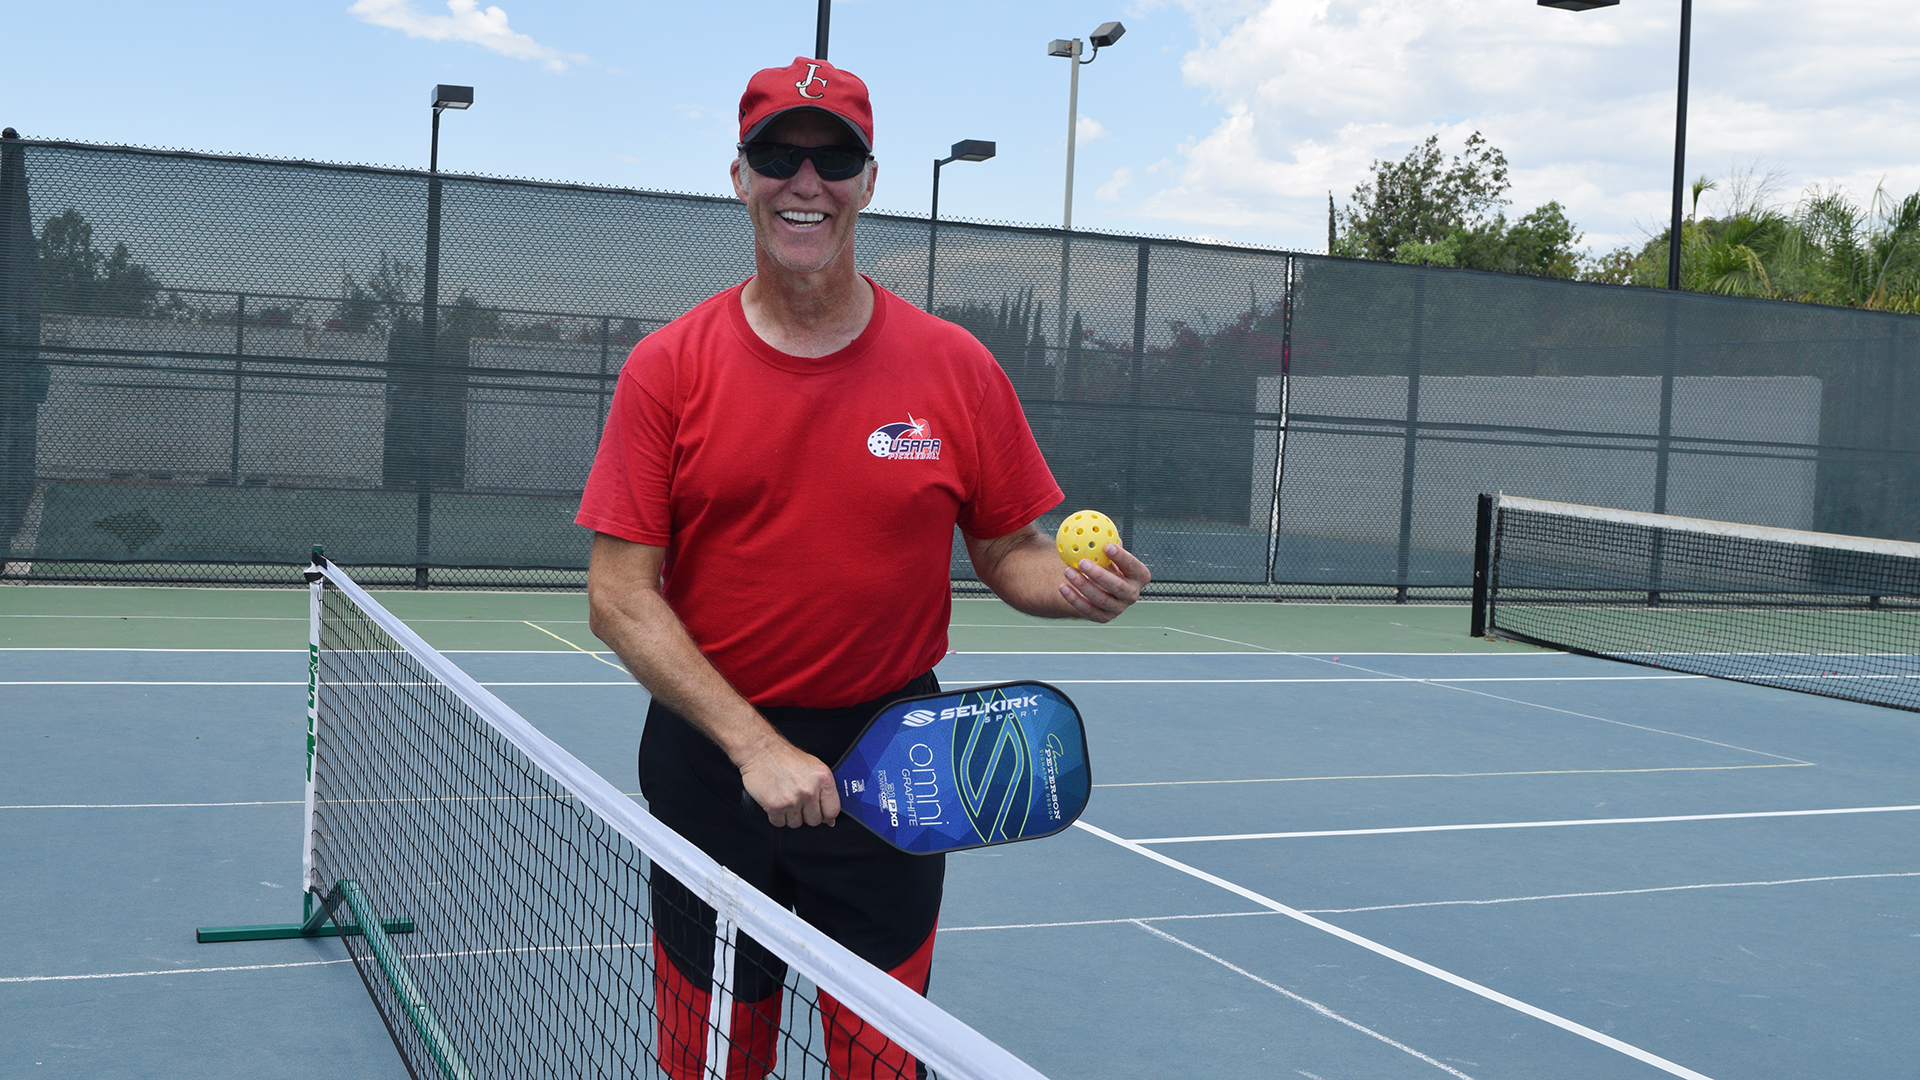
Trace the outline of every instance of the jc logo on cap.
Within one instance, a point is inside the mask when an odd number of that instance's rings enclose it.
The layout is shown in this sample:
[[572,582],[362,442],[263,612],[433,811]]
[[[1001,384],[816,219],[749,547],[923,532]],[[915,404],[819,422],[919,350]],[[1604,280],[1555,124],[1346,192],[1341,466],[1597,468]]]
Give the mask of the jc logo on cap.
[[[809,64],[807,67],[806,78],[795,84],[801,97],[816,100],[825,97],[826,80],[817,74],[819,64]],[[822,93],[812,94],[808,92],[811,85],[817,81],[822,87]]]

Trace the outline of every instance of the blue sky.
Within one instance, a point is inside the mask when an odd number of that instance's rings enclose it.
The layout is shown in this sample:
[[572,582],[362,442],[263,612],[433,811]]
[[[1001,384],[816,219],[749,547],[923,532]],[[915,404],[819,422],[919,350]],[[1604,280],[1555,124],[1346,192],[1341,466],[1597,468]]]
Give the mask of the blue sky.
[[[1057,225],[1061,211],[1068,67],[1044,46],[1117,17],[1129,32],[1082,72],[1075,222],[1086,227],[1310,248],[1324,246],[1327,191],[1343,204],[1375,158],[1397,158],[1432,133],[1452,152],[1476,129],[1505,151],[1513,168],[1515,214],[1557,198],[1596,249],[1640,241],[1664,221],[1670,179],[1678,0],[1635,0],[1577,15],[1518,0],[970,0],[839,0],[834,9],[830,59],[867,79],[875,95],[881,174],[874,208],[925,213],[932,160],[962,137],[998,141],[1000,157],[943,171],[942,215]],[[426,165],[431,85],[442,81],[476,86],[475,109],[443,120],[441,167],[454,171],[722,194],[739,92],[750,72],[812,51],[816,0],[734,0],[718,3],[371,0],[270,4],[192,0],[182,3],[21,4],[9,14],[9,60],[0,70],[0,122],[31,136],[414,167]],[[1696,4],[1688,173],[1723,180],[1704,205],[1717,210],[1741,173],[1770,180],[1774,200],[1789,205],[1811,186],[1842,187],[1863,203],[1880,183],[1899,195],[1920,189],[1920,23],[1906,0],[1701,0]]]

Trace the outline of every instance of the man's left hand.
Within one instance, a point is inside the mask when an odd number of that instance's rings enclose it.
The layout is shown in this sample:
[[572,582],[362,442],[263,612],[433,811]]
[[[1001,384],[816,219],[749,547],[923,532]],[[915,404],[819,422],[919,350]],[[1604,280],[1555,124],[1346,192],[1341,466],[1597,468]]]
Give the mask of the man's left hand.
[[1064,567],[1065,582],[1059,587],[1060,594],[1079,617],[1098,623],[1108,622],[1116,618],[1139,599],[1142,588],[1151,581],[1151,573],[1146,565],[1118,544],[1106,544],[1105,553],[1112,562],[1111,568],[1105,568],[1090,559],[1082,559],[1076,567]]

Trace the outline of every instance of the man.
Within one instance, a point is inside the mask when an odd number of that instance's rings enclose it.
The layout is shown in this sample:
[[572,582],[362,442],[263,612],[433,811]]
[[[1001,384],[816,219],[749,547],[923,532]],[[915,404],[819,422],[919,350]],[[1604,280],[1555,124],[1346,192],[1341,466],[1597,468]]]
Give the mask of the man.
[[[946,653],[951,535],[957,524],[979,577],[1015,608],[1037,615],[1110,621],[1136,600],[1150,572],[1117,544],[1106,549],[1115,566],[1066,568],[1033,521],[1063,498],[1036,447],[1011,386],[989,353],[964,330],[921,312],[855,271],[855,215],[871,201],[876,174],[871,107],[862,81],[819,60],[754,74],[741,101],[740,147],[731,178],[754,226],[756,274],[639,342],[622,371],[577,522],[596,531],[588,577],[592,627],[652,695],[640,750],[640,782],[653,814],[754,885],[915,990],[925,993],[944,870],[942,858],[902,855],[860,827],[833,829],[840,807],[830,767],[881,703],[938,689],[931,668]],[[662,1066],[675,1078],[701,1075],[714,916],[657,869],[651,882],[658,954],[656,989]],[[761,1078],[771,1066],[783,968],[743,943],[726,1076]],[[915,1075],[916,1062],[822,994],[829,1066],[840,1077]],[[742,791],[765,813],[743,810]]]

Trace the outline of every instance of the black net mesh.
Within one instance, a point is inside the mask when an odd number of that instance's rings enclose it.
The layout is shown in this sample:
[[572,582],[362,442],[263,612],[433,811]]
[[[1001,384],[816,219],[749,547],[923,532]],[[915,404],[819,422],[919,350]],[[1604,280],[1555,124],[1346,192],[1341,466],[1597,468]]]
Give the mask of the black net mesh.
[[1474,622],[1495,634],[1680,672],[1711,676],[1920,711],[1920,546],[1777,530],[1743,530],[1669,516],[1595,514],[1493,499],[1486,532],[1487,588]]
[[[716,935],[716,912],[515,745],[388,634],[376,617],[330,587],[326,593],[318,667],[318,733],[313,844],[315,881],[335,922],[356,926],[404,924],[390,934],[349,934],[343,938],[413,1077],[441,1080],[487,1077],[707,1077],[706,1062],[728,1054],[727,1077],[906,1078],[922,1075],[917,1062],[875,1025],[834,1004],[778,956],[746,935]],[[718,963],[731,972],[724,990],[712,976]]]
[[[752,271],[750,226],[732,200],[411,172],[7,140],[0,188],[0,547],[10,579],[296,581],[289,563],[315,543],[356,553],[376,581],[578,587],[590,541],[571,521],[617,371],[633,341]],[[1227,595],[1465,595],[1473,494],[1486,490],[1863,535],[1920,538],[1920,422],[1911,408],[1920,337],[1912,317],[1364,262],[1188,242],[946,222],[937,231],[930,306],[978,335],[1009,373],[1072,509],[1102,508],[1154,568],[1156,590]],[[869,213],[860,224],[858,263],[880,283],[917,304],[929,302],[929,223]],[[961,588],[973,574],[956,545]]]

